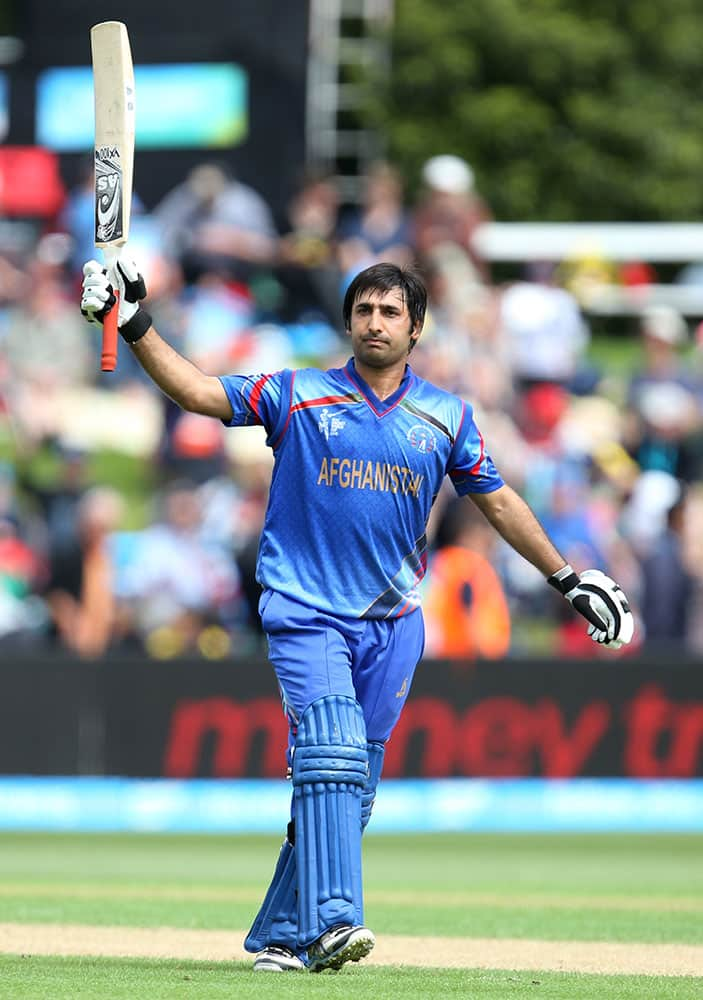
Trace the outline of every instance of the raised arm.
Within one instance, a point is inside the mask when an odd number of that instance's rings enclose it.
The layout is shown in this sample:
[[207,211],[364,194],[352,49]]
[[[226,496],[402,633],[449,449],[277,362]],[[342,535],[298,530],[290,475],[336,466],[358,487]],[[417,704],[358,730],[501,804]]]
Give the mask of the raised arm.
[[206,375],[163,340],[151,324],[144,336],[131,345],[131,349],[142,367],[163,392],[185,410],[230,421],[232,410],[221,382],[217,377]]
[[96,260],[85,264],[81,310],[88,321],[100,325],[109,311],[115,306],[114,287],[120,291],[119,302],[118,328],[122,337],[128,344],[142,367],[160,389],[185,410],[226,420],[232,419],[232,410],[223,386],[218,378],[206,375],[163,340],[153,326],[150,314],[138,304],[146,295],[146,286],[133,261],[123,255],[108,272]]
[[631,641],[634,633],[634,620],[625,595],[616,582],[598,570],[587,570],[578,575],[554,546],[526,502],[510,486],[504,485],[493,492],[468,494],[491,524],[514,549],[545,575],[547,582],[566,598],[578,613],[589,622],[588,633],[594,641],[613,648],[618,648]]

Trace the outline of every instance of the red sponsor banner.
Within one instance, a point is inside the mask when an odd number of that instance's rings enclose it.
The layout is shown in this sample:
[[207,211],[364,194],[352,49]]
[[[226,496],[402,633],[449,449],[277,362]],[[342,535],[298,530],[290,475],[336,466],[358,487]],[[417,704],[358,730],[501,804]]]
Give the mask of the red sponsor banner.
[[205,742],[210,738],[214,740],[211,771],[213,777],[245,777],[251,749],[258,736],[262,741],[259,759],[261,774],[267,776],[280,776],[285,769],[284,753],[287,741],[287,726],[279,701],[272,698],[261,698],[245,703],[239,703],[230,698],[218,696],[202,699],[183,699],[175,705],[171,718],[165,748],[162,773],[166,777],[191,777],[197,774]]
[[409,745],[418,734],[425,742],[419,755],[420,773],[424,778],[453,775],[499,777],[513,777],[539,774],[544,777],[570,777],[585,772],[589,757],[606,734],[611,721],[611,710],[606,702],[596,701],[584,705],[576,717],[569,721],[559,704],[553,699],[540,699],[533,704],[508,695],[482,699],[465,710],[458,710],[442,699],[422,697],[410,701],[388,745],[384,771],[387,776],[402,777],[410,759]]
[[[631,695],[621,700],[605,693],[568,704],[557,697],[501,694],[480,697],[464,708],[441,696],[411,695],[387,747],[384,777],[420,776],[527,777],[569,778],[578,776],[615,775],[630,777],[681,778],[703,775],[703,700],[672,697],[661,683],[634,683]],[[254,762],[256,776],[280,776],[285,770],[286,725],[277,700],[262,698],[246,703],[224,698],[179,701],[174,707],[165,748],[163,774],[173,777],[197,776],[206,743],[212,741],[210,774],[220,777],[245,776],[254,740],[260,739],[260,750]]]
[[[671,665],[645,660],[622,663],[541,661],[486,663],[463,669],[454,665],[427,661],[420,666],[406,707],[387,747],[384,777],[577,777],[682,778],[703,777],[703,665],[696,661]],[[112,660],[99,665],[49,659],[12,661],[3,666],[3,697],[0,701],[0,773],[55,774],[89,773],[152,777],[280,777],[286,773],[287,728],[271,666],[264,661],[147,663],[135,660]]]

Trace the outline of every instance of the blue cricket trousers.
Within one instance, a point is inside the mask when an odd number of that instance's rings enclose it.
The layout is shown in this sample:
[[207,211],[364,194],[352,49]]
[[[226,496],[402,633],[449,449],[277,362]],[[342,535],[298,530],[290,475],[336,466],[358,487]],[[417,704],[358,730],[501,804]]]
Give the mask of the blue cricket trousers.
[[259,606],[263,627],[268,639],[269,657],[274,667],[292,731],[306,707],[312,702],[329,694],[350,696],[358,701],[363,711],[368,741],[385,743],[398,719],[410,689],[415,669],[424,649],[424,623],[420,608],[402,617],[386,619],[361,619],[341,617],[315,610],[275,591],[266,590],[261,597]]

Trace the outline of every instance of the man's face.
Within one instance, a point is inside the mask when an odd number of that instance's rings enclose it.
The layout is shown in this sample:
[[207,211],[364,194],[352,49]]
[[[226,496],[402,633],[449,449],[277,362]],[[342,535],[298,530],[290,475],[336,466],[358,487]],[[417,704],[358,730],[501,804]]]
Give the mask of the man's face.
[[393,289],[387,292],[364,292],[357,298],[352,307],[350,333],[354,355],[357,360],[371,367],[381,369],[391,367],[407,357],[412,337],[419,336],[419,331],[412,326],[405,300],[400,289]]

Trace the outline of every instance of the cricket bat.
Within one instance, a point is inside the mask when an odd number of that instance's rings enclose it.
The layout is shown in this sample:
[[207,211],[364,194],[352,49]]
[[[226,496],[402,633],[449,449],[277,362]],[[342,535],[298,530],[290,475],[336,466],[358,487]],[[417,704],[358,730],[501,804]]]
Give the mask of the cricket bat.
[[[131,211],[135,131],[135,91],[132,59],[127,29],[123,22],[107,21],[94,25],[90,31],[93,73],[95,110],[95,246],[102,249],[106,266],[112,266],[128,237]],[[114,371],[117,359],[119,293],[115,290],[118,301],[107,316],[103,325],[101,371]]]

